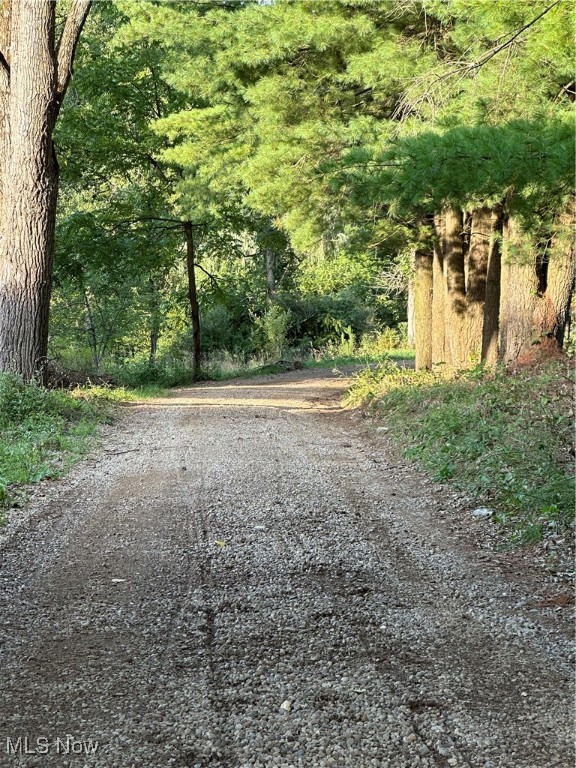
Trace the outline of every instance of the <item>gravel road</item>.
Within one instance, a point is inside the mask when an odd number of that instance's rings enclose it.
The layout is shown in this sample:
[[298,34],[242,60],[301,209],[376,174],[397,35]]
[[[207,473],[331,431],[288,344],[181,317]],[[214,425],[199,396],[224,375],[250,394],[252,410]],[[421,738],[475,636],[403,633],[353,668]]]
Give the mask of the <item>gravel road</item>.
[[566,768],[573,764],[572,673],[573,656],[570,609],[561,605],[568,587],[534,567],[524,555],[496,551],[487,544],[491,522],[474,519],[460,498],[403,464],[387,444],[385,434],[338,405],[346,381],[326,371],[302,372],[177,390],[171,397],[125,409],[98,449],[63,481],[42,484],[27,510],[16,511],[0,536],[1,624],[0,766],[65,766],[97,768],[413,768],[456,766],[475,768]]

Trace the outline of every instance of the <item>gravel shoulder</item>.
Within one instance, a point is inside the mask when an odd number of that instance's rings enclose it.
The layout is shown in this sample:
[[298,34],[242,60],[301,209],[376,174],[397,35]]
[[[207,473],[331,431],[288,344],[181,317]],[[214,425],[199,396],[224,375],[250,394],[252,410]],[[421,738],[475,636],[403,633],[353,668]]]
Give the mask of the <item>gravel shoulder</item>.
[[[568,586],[525,554],[496,551],[488,521],[473,519],[458,496],[401,462],[382,432],[338,404],[347,379],[321,369],[175,390],[170,397],[127,408],[113,427],[106,428],[103,445],[63,480],[42,484],[27,509],[14,512],[0,535],[0,668],[0,766],[68,766],[72,768],[445,768],[565,768],[573,763],[573,627]],[[99,747],[90,755],[90,738]]]

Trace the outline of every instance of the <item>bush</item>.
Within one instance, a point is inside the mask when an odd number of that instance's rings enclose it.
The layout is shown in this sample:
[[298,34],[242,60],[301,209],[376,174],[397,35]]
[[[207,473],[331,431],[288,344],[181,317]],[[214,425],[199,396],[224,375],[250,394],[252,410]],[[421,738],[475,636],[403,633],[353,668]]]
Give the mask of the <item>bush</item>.
[[168,388],[192,383],[194,379],[192,370],[181,364],[166,365],[162,363],[152,364],[146,361],[130,362],[116,368],[112,372],[115,380],[125,387],[140,388],[154,386],[164,388]]
[[273,305],[267,309],[264,315],[256,320],[254,330],[252,336],[252,343],[255,348],[262,351],[265,356],[278,359],[282,357],[283,351],[287,343],[287,337],[291,322],[291,312],[278,305]]

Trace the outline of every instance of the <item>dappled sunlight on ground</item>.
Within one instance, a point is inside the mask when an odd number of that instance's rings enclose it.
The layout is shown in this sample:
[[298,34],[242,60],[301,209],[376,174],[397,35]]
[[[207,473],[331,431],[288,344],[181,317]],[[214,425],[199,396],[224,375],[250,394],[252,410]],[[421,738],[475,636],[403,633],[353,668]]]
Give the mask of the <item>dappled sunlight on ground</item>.
[[326,369],[313,369],[232,381],[203,383],[196,386],[174,389],[168,396],[147,401],[146,407],[161,408],[188,407],[209,407],[220,408],[233,406],[240,408],[270,408],[294,411],[314,410],[329,411],[336,411],[341,409],[340,401],[350,383],[352,371],[347,371],[337,380],[331,371]]

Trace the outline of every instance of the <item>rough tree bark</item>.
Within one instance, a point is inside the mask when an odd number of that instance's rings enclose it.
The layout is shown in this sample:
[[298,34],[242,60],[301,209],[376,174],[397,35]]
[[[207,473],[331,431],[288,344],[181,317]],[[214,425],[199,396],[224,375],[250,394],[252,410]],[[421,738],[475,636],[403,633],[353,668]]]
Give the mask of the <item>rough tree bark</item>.
[[501,243],[503,216],[502,206],[496,206],[491,213],[491,222],[490,226],[491,232],[486,279],[486,287],[482,333],[482,345],[481,360],[491,367],[497,363],[498,357],[499,314],[500,300],[501,268]]
[[444,261],[444,269],[446,290],[445,299],[446,350],[449,364],[454,367],[460,367],[464,361],[463,351],[465,346],[463,338],[466,312],[465,265],[462,237],[463,229],[463,215],[460,209],[453,207],[448,207],[443,211],[444,227],[442,242]]
[[200,316],[196,282],[195,267],[195,249],[193,229],[193,225],[191,221],[187,221],[183,223],[186,241],[186,258],[188,282],[188,294],[191,311],[193,342],[193,376],[195,380],[200,376],[201,366],[201,339]]
[[415,252],[414,261],[415,265],[414,286],[414,323],[416,359],[415,364],[417,370],[432,368],[433,356],[433,333],[432,329],[433,313],[433,252],[431,248],[418,247]]
[[58,114],[70,80],[76,45],[90,7],[90,0],[73,0],[58,46],[55,42],[55,3],[50,0],[4,0],[0,17],[0,43],[7,47],[0,49],[0,190],[2,198],[0,213],[0,369],[18,372],[29,381],[47,357],[48,325],[58,182],[58,166],[52,137]]
[[514,216],[508,216],[503,235],[503,257],[500,311],[500,358],[508,364],[516,362],[519,358],[546,357],[557,353],[563,343],[574,279],[574,231],[575,219],[574,200],[558,216],[555,223],[555,230],[544,253],[539,255],[529,236],[522,231]]
[[446,362],[456,369],[481,361],[486,286],[492,228],[492,210],[487,207],[481,207],[464,217],[459,208],[447,207],[443,212],[443,220],[441,243],[445,289],[444,302]]
[[530,242],[523,234],[515,217],[509,215],[504,222],[501,285],[499,354],[502,361],[508,363],[515,362],[521,353],[525,351],[536,340],[534,332],[533,321],[538,298],[536,292],[537,282],[535,254]]
[[466,312],[463,319],[461,347],[462,363],[481,360],[482,340],[483,330],[487,275],[492,233],[492,209],[488,207],[482,207],[473,211],[471,219],[470,239],[466,262]]
[[545,291],[537,304],[535,320],[535,327],[542,339],[554,340],[557,347],[562,348],[564,341],[564,337],[574,283],[575,257],[576,200],[572,199],[564,211],[558,216],[554,233],[552,237],[547,255],[547,265]]
[[442,215],[435,215],[434,220],[435,232],[433,246],[433,284],[432,307],[432,365],[442,365],[447,362],[445,344],[446,339],[445,328],[445,295],[444,260],[442,246],[444,224]]

